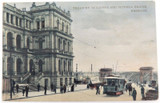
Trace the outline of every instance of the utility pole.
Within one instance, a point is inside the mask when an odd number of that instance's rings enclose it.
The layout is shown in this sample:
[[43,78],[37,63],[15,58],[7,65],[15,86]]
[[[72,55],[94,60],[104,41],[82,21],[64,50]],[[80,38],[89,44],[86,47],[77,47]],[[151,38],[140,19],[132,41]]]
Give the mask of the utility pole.
[[78,64],[76,64],[76,74],[78,71]]
[[76,64],[76,79],[78,79],[78,64]]

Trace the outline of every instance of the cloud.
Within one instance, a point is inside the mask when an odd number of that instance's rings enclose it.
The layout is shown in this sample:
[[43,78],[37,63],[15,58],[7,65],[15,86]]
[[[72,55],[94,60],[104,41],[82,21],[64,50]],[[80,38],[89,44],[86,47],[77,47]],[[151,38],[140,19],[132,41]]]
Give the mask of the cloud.
[[[75,63],[78,63],[80,68],[84,71],[90,71],[90,64],[93,64],[94,70],[98,70],[102,67],[112,67],[112,65],[116,63],[117,59],[119,62],[119,64],[125,64],[129,65],[119,70],[138,70],[140,66],[152,66],[156,68],[156,48],[155,21],[155,17],[154,2],[138,1],[139,2],[127,2],[122,2],[69,2],[65,3],[61,2],[56,2],[57,6],[61,6],[61,8],[66,10],[70,10],[73,22],[72,25],[72,31],[74,38],[75,36],[74,43],[74,48],[73,46],[75,56],[74,61],[74,69],[75,67]],[[91,7],[95,6],[99,7],[106,6],[143,6],[145,5],[148,12],[131,12],[131,9],[123,8],[119,9],[115,8],[115,9],[111,8],[107,9],[108,8],[94,9],[81,9],[77,10],[72,7]],[[18,8],[22,8],[27,7],[27,11],[31,7],[32,3],[16,3]],[[36,5],[46,4],[41,2],[42,3],[36,3]]]

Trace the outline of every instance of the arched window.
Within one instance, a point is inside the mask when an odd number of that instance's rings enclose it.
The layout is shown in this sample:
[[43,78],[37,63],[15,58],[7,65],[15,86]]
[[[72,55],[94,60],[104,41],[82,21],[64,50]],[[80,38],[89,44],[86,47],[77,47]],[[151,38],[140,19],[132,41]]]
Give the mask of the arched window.
[[60,37],[58,40],[58,48],[60,51],[61,42]]
[[21,36],[19,35],[17,35],[16,42],[17,49],[21,49]]
[[58,67],[59,73],[61,73],[61,61],[59,59],[58,65],[59,69]]
[[57,28],[59,31],[59,20],[57,20]]
[[29,50],[30,46],[30,40],[28,36],[27,41],[27,47]]
[[7,74],[9,75],[13,75],[13,58],[8,57],[7,60]]
[[70,72],[70,65],[71,67],[70,61],[68,61],[68,72]]
[[64,22],[62,22],[62,31],[64,31]]
[[10,49],[12,49],[13,45],[13,41],[12,34],[10,31],[7,35],[7,47]]
[[68,52],[70,52],[70,42],[68,42]]
[[66,43],[64,39],[63,44],[63,49],[65,52]]
[[66,70],[66,63],[65,60],[63,66],[64,64],[64,73]]
[[39,72],[42,72],[43,70],[43,64],[42,60],[39,60],[38,64],[39,66]]
[[36,21],[37,25],[37,30],[41,29],[40,28],[40,22],[38,21]]
[[20,58],[18,58],[17,61],[17,66],[16,70],[17,68],[17,73],[18,75],[21,74],[22,71],[20,70],[22,69],[21,66],[22,62]]
[[43,41],[41,37],[39,40],[39,49],[43,49]]
[[6,18],[8,24],[9,22],[9,13],[6,13],[6,16],[7,20]]
[[68,24],[66,27],[66,33],[68,33]]
[[31,59],[29,64],[30,66],[30,72],[34,71],[34,64],[32,59]]
[[43,18],[41,24],[42,29],[45,28],[45,20]]

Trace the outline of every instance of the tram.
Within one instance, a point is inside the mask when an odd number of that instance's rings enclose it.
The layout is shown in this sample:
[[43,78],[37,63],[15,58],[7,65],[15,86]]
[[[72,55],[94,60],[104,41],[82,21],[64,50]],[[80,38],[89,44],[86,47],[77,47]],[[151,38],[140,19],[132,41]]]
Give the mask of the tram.
[[123,94],[124,89],[126,81],[124,80],[126,79],[121,79],[118,77],[105,77],[106,84],[103,85],[103,94],[112,95],[119,95]]

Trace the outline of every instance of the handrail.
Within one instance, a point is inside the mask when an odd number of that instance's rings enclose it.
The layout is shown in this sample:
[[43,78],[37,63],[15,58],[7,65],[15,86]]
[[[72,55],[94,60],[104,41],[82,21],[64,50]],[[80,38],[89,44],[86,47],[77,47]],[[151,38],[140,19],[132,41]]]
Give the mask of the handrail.
[[21,83],[22,82],[28,78],[31,74],[32,73],[28,72],[22,77]]

